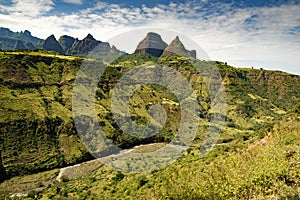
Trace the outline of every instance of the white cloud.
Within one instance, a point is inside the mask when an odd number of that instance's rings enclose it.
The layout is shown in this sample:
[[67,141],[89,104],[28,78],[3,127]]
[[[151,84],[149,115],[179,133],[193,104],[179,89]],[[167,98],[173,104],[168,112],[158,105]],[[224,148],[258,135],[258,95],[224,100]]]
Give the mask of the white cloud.
[[[269,69],[279,69],[295,73],[300,74],[299,62],[300,44],[300,35],[299,31],[290,32],[296,27],[300,27],[300,7],[297,5],[286,5],[271,7],[234,8],[229,4],[208,5],[210,1],[199,3],[172,3],[168,6],[162,5],[158,5],[154,7],[148,7],[144,6],[140,8],[132,7],[125,7],[114,4],[98,3],[94,7],[69,14],[62,14],[59,16],[41,16],[46,12],[52,9],[53,3],[52,1],[27,1],[15,1],[14,7],[5,7],[9,14],[0,14],[0,26],[8,27],[15,31],[28,29],[35,35],[45,38],[54,32],[56,37],[66,34],[76,37],[83,38],[89,33],[93,34],[98,40],[105,40],[120,33],[138,28],[152,27],[174,30],[190,38],[200,45],[210,56],[214,60],[218,60],[225,61],[235,66],[243,66],[247,67],[254,66],[263,67]],[[162,33],[164,41],[170,42],[174,36]],[[141,35],[132,36],[136,41],[136,45],[143,36]],[[30,11],[29,6],[35,4],[36,11]],[[25,6],[23,12],[20,5]],[[187,45],[188,48],[192,48],[192,45]],[[36,2],[43,2],[39,4]],[[47,4],[45,2],[51,2]]]
[[1,6],[2,10],[10,14],[11,15],[28,16],[35,17],[48,12],[53,9],[54,5],[53,1],[51,0],[12,0],[12,5],[10,6]]
[[81,5],[83,4],[83,0],[63,0],[64,2],[72,4]]

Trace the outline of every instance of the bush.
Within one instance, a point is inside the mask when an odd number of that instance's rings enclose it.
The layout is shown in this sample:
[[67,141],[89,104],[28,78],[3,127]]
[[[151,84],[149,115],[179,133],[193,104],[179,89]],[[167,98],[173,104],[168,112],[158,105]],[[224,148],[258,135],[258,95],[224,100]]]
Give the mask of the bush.
[[62,182],[68,182],[69,181],[69,177],[65,175],[64,174],[61,178]]

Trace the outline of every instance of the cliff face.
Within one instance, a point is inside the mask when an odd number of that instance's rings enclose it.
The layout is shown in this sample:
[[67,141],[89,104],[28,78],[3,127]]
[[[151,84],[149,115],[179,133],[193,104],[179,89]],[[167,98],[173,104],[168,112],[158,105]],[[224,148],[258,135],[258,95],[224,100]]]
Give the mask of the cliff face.
[[70,49],[74,43],[75,42],[75,38],[71,37],[71,36],[64,35],[60,37],[58,41],[58,42],[65,52],[67,53]]
[[55,35],[52,35],[48,37],[43,44],[43,47],[41,47],[45,50],[53,51],[57,52],[64,53],[64,51],[54,36]]
[[164,50],[167,46],[167,45],[162,39],[160,35],[152,32],[149,32],[145,38],[139,43],[135,51],[135,53],[142,54],[150,54],[150,55],[158,57],[161,56]]
[[140,54],[148,54],[152,56],[158,57],[163,56],[177,55],[187,57],[192,57],[196,58],[196,51],[194,50],[188,51],[184,46],[181,41],[180,41],[178,36],[168,45],[164,42],[159,34],[151,32],[149,32],[146,36],[138,45],[135,51],[135,53]]
[[18,40],[17,40],[14,46],[14,49],[17,50],[26,49],[26,48],[22,41]]
[[177,55],[181,56],[196,57],[196,52],[195,50],[189,51],[187,50],[179,39],[178,35],[167,47],[164,51],[162,55],[163,56]]
[[75,40],[75,41],[70,49],[69,54],[74,55],[80,55],[87,54],[91,51],[97,46],[101,43],[101,41],[97,41],[91,34],[89,34],[82,40]]

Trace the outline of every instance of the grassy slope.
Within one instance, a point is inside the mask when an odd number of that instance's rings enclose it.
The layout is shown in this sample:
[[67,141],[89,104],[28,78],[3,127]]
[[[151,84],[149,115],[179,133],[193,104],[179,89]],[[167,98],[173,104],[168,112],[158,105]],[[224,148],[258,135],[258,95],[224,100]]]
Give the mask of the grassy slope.
[[96,172],[83,178],[79,178],[71,180],[65,179],[65,182],[57,183],[42,192],[31,192],[30,196],[45,199],[144,199],[264,199],[268,198],[285,199],[299,199],[300,195],[299,185],[300,186],[299,176],[300,172],[299,158],[300,154],[300,125],[299,106],[298,109],[298,114],[293,113],[284,119],[276,123],[274,127],[265,133],[265,137],[252,143],[250,142],[238,149],[231,150],[223,153],[216,153],[220,155],[212,160],[211,159],[219,149],[217,148],[210,153],[207,157],[199,158],[197,149],[185,153],[180,159],[171,165],[161,170],[148,173],[137,174],[117,172],[104,166]]
[[[3,157],[4,164],[10,176],[34,173],[82,161],[91,158],[77,136],[71,118],[71,97],[72,85],[77,71],[81,63],[79,58],[73,57],[58,57],[48,52],[7,52],[0,54],[1,102],[0,123]],[[299,89],[300,83],[300,77],[281,72],[246,69],[236,69],[219,62],[213,62],[209,64],[217,65],[223,77],[226,88],[228,109],[227,124],[222,130],[222,134],[218,142],[228,144],[218,146],[215,152],[212,152],[211,161],[216,155],[246,146],[248,142],[252,142],[264,136],[264,128],[269,127],[283,116],[299,99],[300,93]],[[141,143],[156,142],[169,142],[178,127],[174,122],[179,120],[178,106],[172,102],[176,101],[170,91],[153,85],[142,86],[133,96],[131,108],[132,116],[139,123],[146,123],[150,119],[145,107],[150,103],[163,103],[169,116],[167,125],[156,137],[146,140],[142,140],[131,137],[116,128],[110,113],[110,91],[121,76],[132,67],[143,63],[150,64],[157,59],[140,56],[128,56],[121,59],[108,69],[99,85],[97,92],[98,112],[99,120],[105,124],[103,128],[107,135],[114,140],[116,144],[122,147],[129,147]],[[209,125],[208,120],[210,111],[208,94],[204,87],[199,88],[199,84],[204,86],[203,79],[196,74],[193,68],[186,59],[170,57],[158,60],[162,63],[176,69],[186,76],[201,96],[202,114],[202,123]],[[206,126],[202,126],[199,131],[193,145],[196,150],[201,143]],[[208,63],[202,62],[206,66]]]

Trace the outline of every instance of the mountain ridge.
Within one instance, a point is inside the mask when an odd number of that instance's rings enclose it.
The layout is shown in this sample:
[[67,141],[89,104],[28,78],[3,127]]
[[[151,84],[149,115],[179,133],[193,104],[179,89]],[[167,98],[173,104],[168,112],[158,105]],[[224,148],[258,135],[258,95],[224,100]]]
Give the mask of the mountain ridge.
[[[97,49],[101,55],[108,54],[113,52],[119,54],[123,53],[114,46],[110,46],[109,43],[100,41],[95,39],[89,32],[86,37],[81,40],[67,35],[62,35],[57,41],[53,34],[48,37],[44,40],[32,36],[30,32],[27,30],[23,32],[13,32],[6,28],[0,28],[0,33],[2,33],[2,39],[0,36],[0,49],[5,50],[18,50],[22,49],[25,50],[27,49],[32,50],[37,49],[48,50],[60,53],[66,55],[74,55],[85,56],[93,50],[99,45],[99,48]],[[196,58],[196,51],[194,50],[188,51],[184,46],[177,36],[169,45],[163,41],[161,36],[159,34],[152,32],[148,32],[143,40],[139,42],[136,49],[134,53],[139,54],[146,54],[157,57],[164,56],[174,55],[189,56]]]
[[149,32],[144,39],[140,42],[139,43],[134,53],[141,54],[146,54],[157,57],[164,56],[168,56],[177,55],[187,57],[192,57],[196,58],[196,50],[192,50],[190,51],[186,49],[180,40],[178,36],[173,40],[171,42],[169,45],[165,42],[164,42],[159,34],[153,32]]
[[39,49],[52,51],[67,55],[74,55],[85,56],[94,49],[97,45],[101,44],[102,54],[113,52],[117,53],[121,53],[121,51],[117,49],[114,45],[112,46],[108,43],[104,43],[100,41],[95,39],[90,33],[84,38],[80,40],[71,36],[65,35],[60,36],[58,42],[53,34],[46,38],[45,40],[32,36],[30,32],[27,30],[19,32],[14,32],[6,28],[0,27],[0,49],[5,50],[20,50],[20,49],[24,50],[28,49],[29,50],[37,50]]

